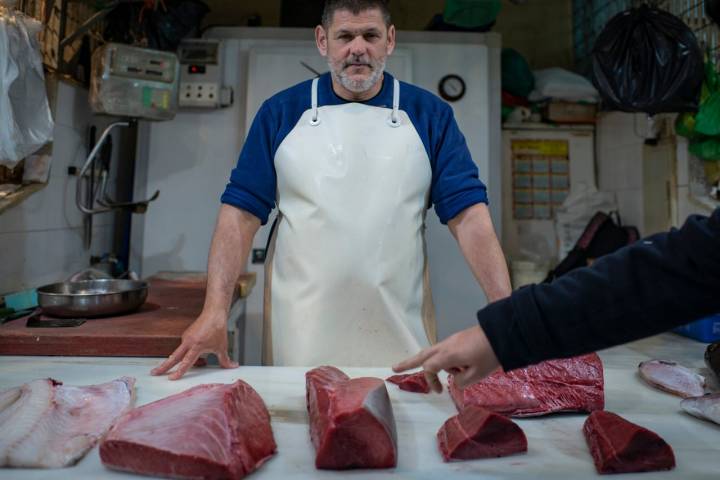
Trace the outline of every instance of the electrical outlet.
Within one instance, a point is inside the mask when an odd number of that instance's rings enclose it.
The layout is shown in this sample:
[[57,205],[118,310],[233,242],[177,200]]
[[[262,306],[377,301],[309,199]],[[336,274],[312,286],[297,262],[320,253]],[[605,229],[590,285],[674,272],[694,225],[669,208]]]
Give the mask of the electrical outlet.
[[192,82],[187,82],[180,85],[179,103],[181,107],[217,107],[219,104],[219,90],[218,85],[214,83]]
[[266,256],[266,250],[263,248],[257,248],[252,250],[252,263],[255,264],[263,264],[265,260]]

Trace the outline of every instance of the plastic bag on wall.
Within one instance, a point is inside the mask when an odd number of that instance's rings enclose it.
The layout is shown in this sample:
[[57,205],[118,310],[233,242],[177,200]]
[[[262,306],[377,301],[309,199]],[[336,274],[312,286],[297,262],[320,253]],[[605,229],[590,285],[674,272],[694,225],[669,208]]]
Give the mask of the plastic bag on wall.
[[0,6],[0,164],[12,168],[22,159],[35,152],[51,139],[54,125],[48,102],[41,56],[37,36],[42,27],[40,22]]
[[606,106],[620,111],[654,114],[665,112],[676,112],[693,111],[697,109],[703,75],[703,56],[693,32],[679,19],[670,13],[644,5],[639,8],[622,12],[611,19],[597,38],[593,51],[593,82],[599,91]]

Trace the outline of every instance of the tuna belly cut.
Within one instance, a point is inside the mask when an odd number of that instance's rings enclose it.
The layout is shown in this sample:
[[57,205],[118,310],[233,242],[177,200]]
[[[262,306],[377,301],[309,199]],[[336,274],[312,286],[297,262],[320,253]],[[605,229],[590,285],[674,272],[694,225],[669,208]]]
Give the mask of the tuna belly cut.
[[604,409],[604,383],[602,362],[595,353],[566,359],[551,360],[527,367],[506,372],[498,372],[461,390],[454,382],[451,374],[449,378],[449,391],[459,411],[473,404],[507,416],[518,417],[540,416],[560,412],[584,411],[588,412]]

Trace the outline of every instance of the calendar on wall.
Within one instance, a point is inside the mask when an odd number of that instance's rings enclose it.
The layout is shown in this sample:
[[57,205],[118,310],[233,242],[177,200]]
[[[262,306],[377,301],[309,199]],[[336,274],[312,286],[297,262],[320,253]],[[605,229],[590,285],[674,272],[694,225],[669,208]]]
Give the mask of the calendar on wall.
[[568,140],[517,139],[511,141],[512,187],[513,218],[521,220],[535,219],[542,220],[552,219],[554,215],[554,209],[563,203],[570,191],[570,165]]

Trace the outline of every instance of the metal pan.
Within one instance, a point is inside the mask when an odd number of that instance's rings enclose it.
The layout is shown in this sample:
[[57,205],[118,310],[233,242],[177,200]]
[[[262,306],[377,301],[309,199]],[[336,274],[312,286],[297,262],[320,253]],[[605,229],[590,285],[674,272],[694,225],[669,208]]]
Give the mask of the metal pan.
[[38,301],[43,313],[50,316],[65,317],[91,317],[115,315],[129,312],[138,308],[145,302],[148,291],[148,282],[141,281],[112,279],[100,279],[94,280],[56,283],[37,288]]

